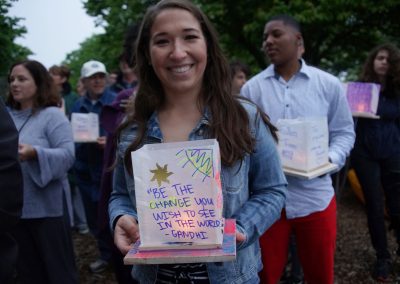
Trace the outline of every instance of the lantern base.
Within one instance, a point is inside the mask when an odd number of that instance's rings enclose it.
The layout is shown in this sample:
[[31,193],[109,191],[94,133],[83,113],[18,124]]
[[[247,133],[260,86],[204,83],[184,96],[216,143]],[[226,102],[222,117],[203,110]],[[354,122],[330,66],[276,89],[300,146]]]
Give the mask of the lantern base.
[[139,250],[140,241],[136,242],[133,247],[126,255],[124,258],[124,265],[141,264],[165,264],[188,263],[211,262],[218,262],[231,261],[236,258],[236,223],[235,219],[226,219],[225,222],[224,232],[222,248],[204,249],[180,249],[147,251]]
[[358,117],[374,119],[378,119],[381,117],[377,115],[372,113],[362,112],[352,112],[352,116],[354,117]]
[[319,176],[326,174],[331,173],[338,168],[338,165],[331,163],[329,163],[312,171],[308,172],[301,171],[287,168],[283,167],[283,170],[286,175],[291,176],[292,176],[304,179],[312,179]]

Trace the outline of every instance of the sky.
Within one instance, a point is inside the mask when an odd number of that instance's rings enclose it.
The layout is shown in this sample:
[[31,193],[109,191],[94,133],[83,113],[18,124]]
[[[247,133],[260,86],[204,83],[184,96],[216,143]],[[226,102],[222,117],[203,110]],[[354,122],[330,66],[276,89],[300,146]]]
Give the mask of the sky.
[[83,7],[82,0],[17,0],[19,1],[13,2],[8,14],[10,16],[23,18],[19,24],[27,27],[27,32],[24,37],[16,39],[16,43],[28,47],[34,54],[29,57],[44,64],[47,68],[55,64],[59,64],[65,59],[67,54],[79,48],[81,43],[92,35],[102,33],[104,30],[100,27],[95,27],[95,19],[87,15]]

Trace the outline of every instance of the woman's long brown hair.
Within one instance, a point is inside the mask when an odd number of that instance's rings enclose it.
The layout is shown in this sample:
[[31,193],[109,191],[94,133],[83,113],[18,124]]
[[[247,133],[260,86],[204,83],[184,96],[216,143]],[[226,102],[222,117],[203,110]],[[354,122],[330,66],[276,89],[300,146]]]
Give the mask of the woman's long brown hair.
[[218,43],[216,31],[201,10],[189,1],[183,0],[164,0],[148,9],[141,26],[136,44],[136,55],[139,84],[137,95],[132,109],[128,111],[128,117],[125,123],[120,127],[120,131],[129,124],[135,123],[138,127],[137,137],[127,149],[124,158],[125,165],[129,171],[131,167],[131,152],[139,148],[146,134],[148,120],[154,111],[158,110],[165,103],[165,97],[162,85],[149,62],[150,58],[149,52],[150,32],[155,19],[162,10],[173,8],[182,9],[191,13],[199,22],[206,41],[208,58],[203,81],[202,93],[199,97],[198,105],[200,110],[209,109],[211,116],[208,137],[217,139],[219,143],[222,163],[230,167],[235,161],[240,160],[248,153],[253,152],[255,141],[250,132],[249,123],[249,118],[246,111],[237,98],[231,95],[231,77],[228,63]]
[[395,93],[394,95],[400,97],[400,50],[394,45],[390,43],[385,43],[374,48],[369,54],[365,62],[359,78],[363,82],[368,82],[381,83],[379,77],[376,73],[374,69],[374,61],[378,53],[383,50],[387,51],[389,56],[388,57],[389,68],[386,77],[386,86],[390,86]]

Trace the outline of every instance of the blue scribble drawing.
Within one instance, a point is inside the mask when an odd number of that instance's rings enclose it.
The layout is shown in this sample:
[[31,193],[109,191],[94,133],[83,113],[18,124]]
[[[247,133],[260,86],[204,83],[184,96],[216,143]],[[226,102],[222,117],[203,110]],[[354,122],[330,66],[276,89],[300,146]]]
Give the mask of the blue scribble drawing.
[[292,137],[298,137],[298,134],[295,129],[293,129],[289,126],[282,126],[280,130],[278,131],[284,135]]
[[282,157],[283,157],[289,160],[293,160],[294,152],[292,151],[283,150],[282,153]]
[[177,152],[176,155],[180,160],[178,161],[178,165],[181,165],[183,169],[187,166],[193,168],[193,172],[192,176],[195,177],[200,173],[203,177],[202,181],[204,182],[205,179],[214,177],[213,158],[213,149],[184,149]]
[[293,143],[294,142],[289,139],[283,139],[279,142],[285,146],[285,148],[297,149],[297,145]]

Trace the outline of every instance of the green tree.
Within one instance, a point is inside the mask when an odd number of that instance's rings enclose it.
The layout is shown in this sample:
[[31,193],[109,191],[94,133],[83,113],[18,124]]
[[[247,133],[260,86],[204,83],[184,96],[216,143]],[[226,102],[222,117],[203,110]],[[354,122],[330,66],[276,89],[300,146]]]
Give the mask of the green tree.
[[96,24],[104,27],[105,33],[102,38],[102,43],[107,45],[106,64],[112,68],[116,68],[118,64],[118,57],[121,53],[124,40],[125,34],[130,26],[140,21],[147,7],[157,1],[146,0],[142,1],[133,0],[109,0],[95,1],[89,0],[84,2],[84,6],[86,9],[88,14],[96,18]]
[[6,76],[11,65],[15,62],[19,60],[27,58],[28,54],[29,55],[33,53],[27,48],[15,43],[15,39],[25,34],[27,29],[19,24],[20,18],[7,16],[9,9],[12,5],[13,1],[5,0],[0,0],[0,55],[0,77]]
[[[376,45],[386,41],[390,41],[396,44],[400,44],[400,22],[397,17],[400,13],[400,2],[396,0],[386,0],[378,2],[371,0],[352,1],[348,0],[237,0],[192,0],[200,6],[214,24],[220,36],[220,42],[228,58],[241,59],[249,64],[255,72],[266,67],[265,57],[261,49],[263,29],[266,22],[272,15],[281,14],[290,14],[301,22],[306,51],[304,57],[308,63],[326,69],[335,74],[342,72],[356,74],[358,69],[366,57],[366,53]],[[130,24],[140,21],[147,7],[159,1],[149,0],[85,0],[84,5],[89,15],[96,17],[96,23],[105,27],[105,33],[102,38],[101,43],[95,50],[99,56],[103,58],[109,68],[117,65],[117,57],[121,49],[125,30]]]
[[91,59],[95,59],[103,62],[106,66],[108,71],[118,69],[118,58],[121,53],[125,34],[128,27],[135,23],[143,17],[143,13],[150,4],[157,1],[142,1],[112,0],[94,1],[84,1],[84,7],[89,15],[95,17],[95,21],[96,25],[104,27],[106,33],[99,35],[95,35],[83,42],[78,50],[69,53],[63,63],[68,65],[72,69],[71,84],[75,85],[79,77],[80,69],[83,63]]
[[362,64],[368,51],[376,45],[385,41],[390,41],[399,44],[400,34],[400,22],[397,17],[400,13],[400,2],[395,0],[387,0],[378,2],[370,0],[351,1],[347,0],[286,0],[249,0],[245,2],[236,0],[208,1],[197,0],[205,12],[215,24],[217,29],[220,33],[223,45],[229,57],[241,57],[259,68],[264,68],[265,64],[264,56],[260,50],[262,42],[262,35],[265,23],[271,16],[279,14],[290,14],[301,23],[305,42],[305,59],[311,64],[327,69],[336,74],[342,71],[349,71]]

